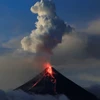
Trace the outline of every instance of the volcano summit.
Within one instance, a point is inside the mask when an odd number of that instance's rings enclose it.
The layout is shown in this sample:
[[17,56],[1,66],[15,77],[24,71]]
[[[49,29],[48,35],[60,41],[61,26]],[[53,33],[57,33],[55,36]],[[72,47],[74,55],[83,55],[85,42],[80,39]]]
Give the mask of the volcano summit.
[[48,94],[53,95],[64,94],[71,100],[99,100],[95,97],[97,96],[95,96],[84,89],[73,82],[65,77],[53,68],[52,69],[55,74],[54,75],[54,76],[56,80],[56,83],[55,83],[51,81],[51,77],[47,76],[44,76],[44,74],[46,71],[46,69],[41,73],[31,80],[25,84],[17,88],[17,90],[21,89],[22,90],[25,92],[29,93],[30,94],[37,94],[44,95]]

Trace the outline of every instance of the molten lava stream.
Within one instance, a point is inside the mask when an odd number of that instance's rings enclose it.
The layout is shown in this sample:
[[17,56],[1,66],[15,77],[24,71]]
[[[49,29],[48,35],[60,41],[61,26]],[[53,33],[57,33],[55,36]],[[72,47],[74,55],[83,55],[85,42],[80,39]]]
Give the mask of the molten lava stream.
[[49,77],[50,81],[54,84],[54,91],[56,94],[56,80],[54,76],[55,73],[53,72],[51,64],[48,62],[44,64],[44,66],[46,69],[43,76],[35,83],[33,85],[29,90],[35,87],[43,78],[44,77]]
[[57,93],[56,90],[56,80],[54,76],[55,73],[54,73],[52,69],[52,65],[48,62],[44,64],[44,66],[46,69],[44,76],[46,77],[50,77],[51,82],[54,84],[54,92]]
[[53,78],[54,78],[53,73],[54,75],[51,64],[48,62],[44,64],[45,69],[46,67],[45,75],[46,73],[48,77],[49,76]]
[[44,64],[45,69],[46,67],[45,76],[47,76],[51,78],[51,82],[56,83],[56,80],[54,76],[54,72],[53,72],[51,64],[48,62]]

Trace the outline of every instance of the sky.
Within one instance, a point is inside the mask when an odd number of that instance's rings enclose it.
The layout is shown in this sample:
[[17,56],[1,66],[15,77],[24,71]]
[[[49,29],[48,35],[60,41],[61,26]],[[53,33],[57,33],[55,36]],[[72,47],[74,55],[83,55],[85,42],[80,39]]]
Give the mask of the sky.
[[[54,54],[51,59],[51,61],[54,67],[64,75],[79,85],[83,87],[87,87],[99,84],[100,86],[100,71],[99,73],[100,67],[100,0],[54,0],[56,7],[56,12],[61,19],[62,19],[71,26],[74,27],[75,31],[70,34],[63,37],[63,42],[60,44],[53,50]],[[17,1],[11,0],[0,0],[0,13],[1,11],[0,18],[0,83],[0,88],[6,90],[12,89],[21,85],[31,79],[35,75],[42,70],[37,68],[36,62],[33,61],[34,57],[35,54],[28,53],[24,52],[19,48],[21,48],[21,44],[20,42],[23,37],[29,35],[31,32],[35,27],[35,23],[37,20],[37,15],[32,13],[30,10],[31,6],[32,6],[39,0],[15,0]]]
[[[19,36],[20,34],[22,35],[26,33],[29,33],[34,27],[34,23],[36,20],[36,15],[33,15],[30,11],[30,7],[38,0],[28,0],[30,1],[24,0],[25,1],[21,0],[21,1],[19,0],[15,1],[11,0],[7,1],[9,0],[3,1],[5,0],[0,0],[0,13],[1,11],[0,18],[0,32],[2,33],[0,36],[4,38],[1,40],[5,40],[10,38],[13,36]],[[100,10],[100,6],[99,8],[100,1],[98,0],[86,0],[82,1],[78,0],[63,0],[63,2],[60,0],[54,0],[54,2],[55,2],[58,15],[65,21],[72,25],[76,26],[78,28],[87,26],[87,23],[91,21],[92,20],[96,20],[94,19],[99,18],[100,14],[99,12]],[[5,39],[5,35],[6,35],[6,39]],[[6,27],[6,31],[5,29]]]

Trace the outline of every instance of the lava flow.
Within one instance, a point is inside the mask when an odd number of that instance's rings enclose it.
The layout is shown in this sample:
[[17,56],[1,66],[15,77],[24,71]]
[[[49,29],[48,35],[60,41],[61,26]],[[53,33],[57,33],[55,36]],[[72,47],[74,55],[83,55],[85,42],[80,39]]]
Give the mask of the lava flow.
[[50,77],[51,81],[51,82],[56,83],[56,80],[54,76],[55,73],[53,72],[51,64],[48,62],[47,61],[44,65],[45,69],[46,67],[45,74],[44,74],[46,78],[46,76]]
[[50,77],[49,78],[54,85],[54,91],[56,94],[56,78],[54,76],[55,73],[53,72],[51,64],[48,62],[44,64],[45,69],[46,68],[44,76],[46,77]]
[[35,87],[43,78],[47,78],[52,82],[54,87],[53,88],[53,89],[56,94],[56,80],[54,76],[55,73],[53,72],[51,64],[49,62],[45,62],[47,63],[44,63],[43,67],[45,68],[45,71],[42,77],[34,84],[33,85],[29,90]]
[[51,76],[53,78],[54,77],[53,74],[54,74],[52,68],[51,64],[48,62],[44,64],[44,66],[46,69],[45,73],[47,76]]

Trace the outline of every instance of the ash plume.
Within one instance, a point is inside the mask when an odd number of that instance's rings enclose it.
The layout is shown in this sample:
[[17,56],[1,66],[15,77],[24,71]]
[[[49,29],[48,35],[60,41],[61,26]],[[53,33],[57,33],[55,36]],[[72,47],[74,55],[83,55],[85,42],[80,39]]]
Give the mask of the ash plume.
[[33,53],[37,53],[41,52],[43,53],[52,54],[52,51],[57,45],[58,44],[62,42],[62,36],[66,33],[68,33],[73,30],[72,29],[70,26],[65,24],[63,20],[62,20],[57,16],[56,11],[55,5],[52,0],[41,0],[41,1],[36,3],[35,5],[31,7],[31,12],[34,13],[38,15],[37,18],[38,21],[35,23],[36,29],[32,30],[31,34],[30,35],[25,37],[21,40],[21,44],[24,51],[27,51]]

